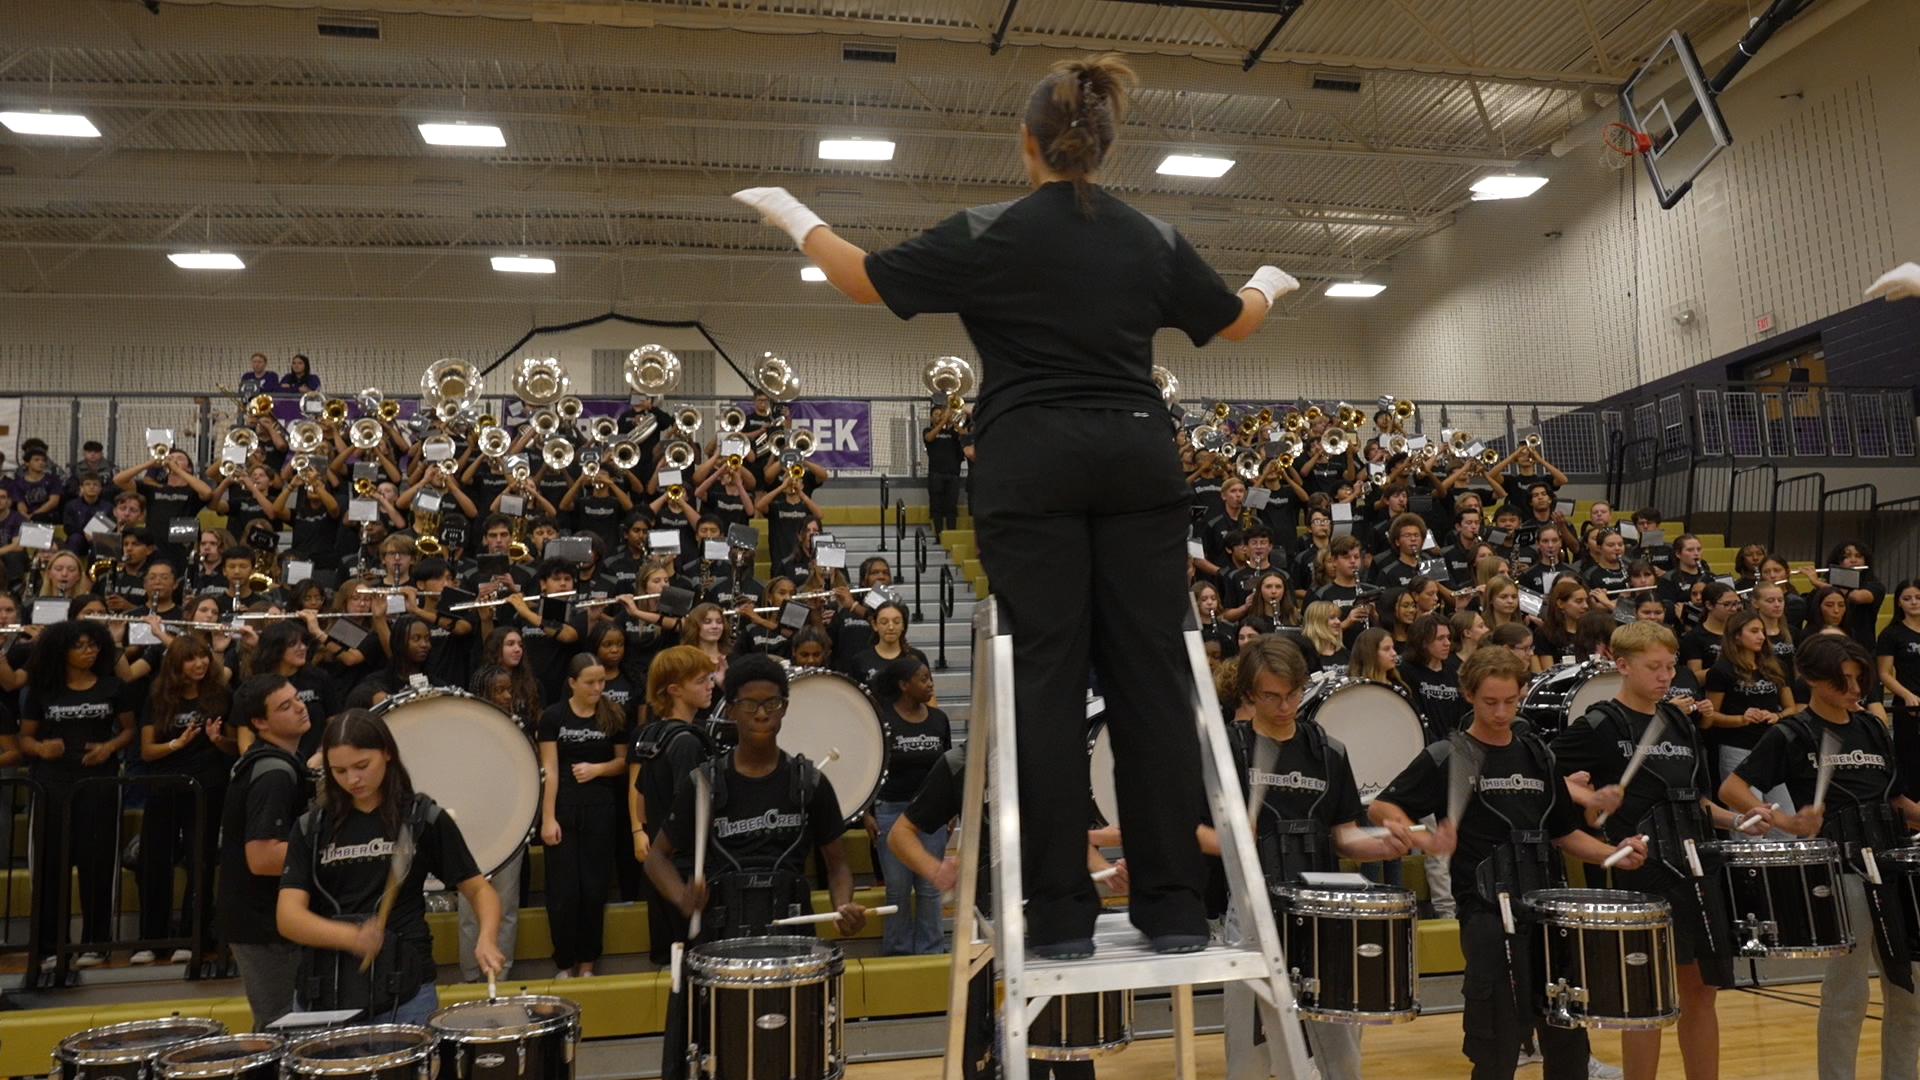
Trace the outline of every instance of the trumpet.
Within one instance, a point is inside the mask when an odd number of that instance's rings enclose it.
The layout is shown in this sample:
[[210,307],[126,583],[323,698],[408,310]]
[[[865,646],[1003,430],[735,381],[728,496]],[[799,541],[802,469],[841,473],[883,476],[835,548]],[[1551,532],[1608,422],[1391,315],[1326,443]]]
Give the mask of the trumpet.
[[726,467],[733,469],[739,469],[743,463],[743,459],[741,455],[737,454],[731,454],[726,457],[725,462]]
[[376,491],[376,485],[372,478],[366,477],[361,477],[354,480],[353,489],[356,498],[374,498]]
[[1303,440],[1297,435],[1289,434],[1282,442],[1282,452],[1276,457],[1285,459],[1284,464],[1290,467],[1292,463],[1305,455],[1305,448]]
[[1249,415],[1242,418],[1238,426],[1238,430],[1240,434],[1250,436],[1258,429],[1259,424],[1254,416]]
[[684,406],[674,414],[674,425],[679,434],[688,439],[694,439],[702,424],[702,418],[697,408],[690,406]]
[[1482,452],[1479,459],[1483,465],[1490,467],[1498,462],[1501,456],[1498,450],[1492,447],[1485,447]]
[[567,439],[555,437],[548,439],[542,444],[541,451],[542,460],[546,467],[557,471],[567,468],[573,461],[575,454],[573,445]]
[[1473,440],[1472,434],[1464,429],[1457,429],[1450,432],[1444,432],[1443,435],[1449,452],[1456,456],[1463,456]]
[[929,361],[923,371],[923,383],[930,392],[946,396],[948,409],[958,409],[963,403],[964,396],[973,391],[976,384],[974,370],[967,360],[953,356],[945,356]]
[[287,443],[290,451],[295,454],[305,455],[318,451],[325,439],[324,429],[315,421],[308,419],[301,419],[289,424],[286,430]]
[[1168,369],[1159,365],[1154,365],[1151,370],[1151,378],[1164,403],[1171,405],[1178,401],[1180,388],[1178,378]]
[[1308,428],[1308,422],[1305,416],[1300,411],[1288,411],[1283,417],[1282,426],[1285,431],[1291,434],[1296,434]]
[[378,447],[382,440],[384,433],[378,421],[369,417],[362,417],[351,424],[348,429],[348,441],[355,449],[370,450]]
[[1396,456],[1407,453],[1410,441],[1404,434],[1395,432],[1387,436],[1383,445],[1390,457]]
[[641,456],[639,446],[630,440],[613,443],[609,455],[611,464],[615,467],[629,472],[638,466]]
[[578,421],[584,412],[584,402],[576,396],[569,395],[561,398],[555,406],[555,410],[561,420],[570,423]]
[[1395,418],[1402,421],[1412,418],[1415,412],[1415,405],[1410,399],[1400,398],[1393,401],[1391,411]]
[[1231,411],[1231,406],[1226,402],[1222,400],[1216,400],[1211,404],[1210,409],[1211,414],[1215,420],[1223,420],[1227,419]]
[[755,369],[755,383],[775,402],[785,402],[793,400],[799,393],[799,381],[790,364],[784,360],[767,351]]
[[379,403],[375,411],[375,416],[381,421],[391,423],[399,417],[400,405],[398,401],[388,399]]
[[313,463],[309,454],[296,454],[289,459],[289,463],[294,474],[303,481],[309,481],[317,475],[317,470]]
[[1303,416],[1306,424],[1310,426],[1318,423],[1325,418],[1326,413],[1317,405],[1309,405],[1304,412]]
[[519,371],[513,377],[513,388],[517,397],[526,404],[538,407],[552,404],[569,393],[570,380],[560,361],[555,357],[539,358],[522,358]]
[[679,503],[683,500],[685,493],[685,489],[683,485],[679,484],[673,484],[668,486],[666,496],[669,504]]
[[223,445],[240,447],[250,454],[258,448],[259,440],[257,433],[253,429],[246,427],[236,427],[229,430],[223,438]]
[[580,451],[579,458],[582,475],[589,478],[596,477],[600,473],[602,453],[597,447],[588,447]]
[[727,406],[721,410],[717,420],[717,429],[723,434],[736,434],[744,430],[747,420],[745,412],[737,406]]
[[524,454],[514,454],[505,458],[504,467],[509,477],[516,481],[524,481],[530,477],[530,463],[528,457]]
[[1273,409],[1269,407],[1263,407],[1258,410],[1255,418],[1260,426],[1266,426],[1272,423],[1274,415]]
[[544,439],[552,437],[558,431],[560,424],[560,417],[554,412],[547,409],[539,409],[533,413],[529,422],[538,436]]
[[256,418],[270,418],[273,414],[273,397],[268,394],[259,394],[249,400],[248,407],[249,414]]
[[1525,436],[1524,443],[1525,448],[1538,453],[1541,449],[1543,441],[1540,432],[1531,432]]
[[678,385],[681,373],[681,365],[674,353],[657,344],[648,344],[634,350],[625,359],[624,378],[632,392],[652,397],[658,397],[670,392]]
[[238,475],[241,467],[239,464],[229,460],[224,460],[219,463],[218,470],[218,474],[224,479],[231,479]]

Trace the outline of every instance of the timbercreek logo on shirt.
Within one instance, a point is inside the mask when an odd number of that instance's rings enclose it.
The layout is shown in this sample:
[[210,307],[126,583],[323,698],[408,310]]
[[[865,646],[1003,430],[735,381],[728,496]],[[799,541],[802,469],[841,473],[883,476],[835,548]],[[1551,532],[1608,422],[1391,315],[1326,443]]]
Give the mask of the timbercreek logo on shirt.
[[107,703],[93,702],[73,705],[55,705],[45,707],[45,720],[56,723],[105,717],[109,711]]
[[1284,774],[1276,774],[1249,769],[1249,785],[1314,792],[1324,792],[1328,786],[1325,780],[1306,775],[1297,770]]
[[1518,774],[1514,774],[1508,777],[1475,777],[1475,788],[1481,792],[1544,793],[1546,789],[1545,781]]
[[[1659,742],[1647,746],[1646,757],[1683,757],[1690,758],[1694,756],[1692,748],[1685,743]],[[1637,750],[1636,744],[1625,740],[1620,740],[1616,744],[1622,755],[1630,758]]]
[[1459,700],[1459,690],[1457,686],[1444,683],[1422,683],[1420,687],[1421,696],[1435,700]]
[[[1835,768],[1856,768],[1886,770],[1887,766],[1886,757],[1864,750],[1853,751],[1826,756],[1825,762]],[[1809,753],[1808,758],[1817,770],[1821,765],[1818,753]]]
[[765,813],[744,819],[734,819],[726,817],[718,817],[713,820],[712,827],[716,836],[723,839],[750,833],[777,831],[802,827],[805,819],[803,813],[784,814],[775,809],[769,809]]
[[394,850],[394,841],[385,839],[375,839],[365,843],[349,845],[328,845],[321,854],[321,864],[326,865],[346,861],[384,859],[390,858]]
[[559,741],[568,742],[589,742],[606,738],[605,734],[597,728],[562,728],[559,733]]
[[902,753],[911,753],[937,751],[943,747],[940,737],[936,735],[899,735],[894,738],[894,751]]

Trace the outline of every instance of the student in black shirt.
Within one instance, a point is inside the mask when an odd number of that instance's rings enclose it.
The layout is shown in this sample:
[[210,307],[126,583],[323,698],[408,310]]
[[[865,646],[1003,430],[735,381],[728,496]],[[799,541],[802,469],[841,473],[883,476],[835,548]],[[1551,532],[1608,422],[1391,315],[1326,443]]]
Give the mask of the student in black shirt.
[[[104,623],[66,620],[41,630],[28,661],[27,691],[19,718],[19,744],[30,763],[29,776],[44,789],[45,851],[69,854],[40,858],[35,888],[39,897],[40,943],[43,948],[66,942],[67,918],[58,901],[70,865],[77,867],[83,943],[111,940],[110,908],[117,850],[100,838],[117,835],[118,790],[110,784],[77,785],[82,779],[117,775],[119,752],[133,740],[136,699],[113,673],[119,652]],[[96,967],[106,960],[103,951],[82,952],[75,967]]]
[[567,696],[543,712],[538,737],[544,778],[541,837],[547,860],[547,891],[556,967],[567,976],[591,976],[602,951],[605,905],[616,840],[614,825],[624,802],[620,783],[625,776],[629,724],[616,705],[604,696],[606,672],[594,654],[576,654],[566,667]]
[[[1861,542],[1848,540],[1837,544],[1830,550],[1826,566],[1859,571],[1859,584],[1842,588],[1847,604],[1844,626],[1848,634],[1870,652],[1874,648],[1878,613],[1887,590],[1885,584],[1878,580],[1871,568],[1871,553]],[[1818,586],[1829,585],[1828,579],[1807,571],[1806,576]]]
[[[280,932],[306,947],[300,998],[311,1009],[361,1008],[369,1021],[422,1025],[438,1006],[431,938],[425,918],[424,880],[429,875],[454,886],[479,916],[476,959],[481,970],[497,974],[506,962],[495,942],[501,913],[497,897],[475,863],[457,823],[426,794],[416,793],[386,722],[366,710],[350,710],[328,721],[322,741],[326,769],[316,808],[301,817],[288,844],[277,909]],[[396,846],[406,841],[415,849],[404,878],[383,904]],[[377,912],[391,904],[384,920]]]
[[[226,727],[229,696],[226,668],[215,663],[209,645],[194,636],[184,635],[171,639],[151,683],[140,735],[141,758],[153,774],[184,778],[194,784],[158,784],[149,788],[142,820],[139,869],[142,939],[186,936],[188,925],[185,915],[176,926],[171,900],[175,866],[191,865],[197,788],[202,817],[197,835],[205,867],[197,895],[190,876],[186,911],[195,913],[201,925],[212,931],[212,878],[229,774],[239,747]],[[133,963],[154,962],[155,952],[143,948],[131,957]],[[172,963],[194,960],[187,949],[173,952]]]
[[956,526],[965,448],[972,438],[966,429],[968,417],[965,410],[950,410],[944,401],[931,406],[928,425],[922,432],[927,455],[930,514],[935,534]]
[[[1882,872],[1883,886],[1865,882],[1867,850],[1882,851],[1905,842],[1906,830],[1920,826],[1920,806],[1907,796],[1897,765],[1892,739],[1883,722],[1861,708],[1861,696],[1873,659],[1857,642],[1838,634],[1817,634],[1801,644],[1799,672],[1812,691],[1809,707],[1767,729],[1752,752],[1720,786],[1721,801],[1738,813],[1758,812],[1769,825],[1797,836],[1821,836],[1841,846],[1843,863],[1842,890],[1856,942],[1852,952],[1825,962],[1816,1044],[1821,1076],[1846,1076],[1853,1068],[1869,999],[1868,968],[1878,965],[1884,997],[1881,1035],[1884,1072],[1889,1075],[1912,1074],[1920,1044],[1920,996],[1915,995],[1902,883]],[[1755,794],[1785,783],[1799,812],[1767,809]],[[1823,806],[1815,804],[1814,796],[1820,764],[1832,768]],[[1870,909],[1869,891],[1878,902]]]
[[[516,592],[508,596],[507,608],[512,612],[512,621],[505,623],[520,631],[528,661],[540,682],[543,698],[556,701],[563,696],[563,677],[568,660],[576,651],[585,633],[585,613],[549,616],[545,603]],[[575,586],[575,566],[570,562],[559,559],[545,559],[540,564],[536,585],[540,596],[572,592]]]
[[[1034,193],[1012,202],[962,211],[905,244],[867,256],[782,189],[752,189],[735,195],[789,232],[836,286],[860,302],[884,301],[898,315],[956,311],[980,354],[985,372],[975,413],[974,512],[987,569],[1015,630],[1019,749],[1029,944],[1063,956],[1087,953],[1099,902],[1085,872],[1079,766],[1063,778],[1058,770],[1084,753],[1084,679],[1091,663],[1107,690],[1135,888],[1130,918],[1162,950],[1202,949],[1206,942],[1203,859],[1187,821],[1201,798],[1197,739],[1187,725],[1165,722],[1190,710],[1193,678],[1177,632],[1189,604],[1183,572],[1191,500],[1160,395],[1150,375],[1152,338],[1162,326],[1177,326],[1199,347],[1217,335],[1240,340],[1258,328],[1275,296],[1298,285],[1278,268],[1264,267],[1238,292],[1230,291],[1176,230],[1136,212],[1093,181],[1118,130],[1131,73],[1118,59],[1069,61],[1044,77],[1028,102],[1022,148]],[[1093,596],[1122,594],[1129,600],[1092,620]]]
[[[635,728],[628,754],[628,819],[634,857],[644,865],[652,841],[664,826],[676,789],[713,751],[712,739],[694,723],[710,709],[715,692],[713,663],[703,652],[691,646],[671,646],[655,656],[646,676],[646,719]],[[648,898],[650,956],[658,965],[668,963],[672,943],[685,941],[688,933],[688,917],[653,891],[649,881]],[[685,878],[692,874],[691,851],[678,852],[676,867]]]
[[1457,729],[1465,711],[1460,693],[1458,677],[1459,664],[1451,659],[1451,626],[1446,618],[1436,613],[1418,616],[1409,627],[1405,653],[1397,669],[1411,693],[1412,701],[1421,717],[1429,743],[1440,742]]
[[1679,659],[1684,668],[1691,674],[1694,685],[1703,686],[1707,671],[1719,660],[1728,621],[1743,608],[1742,600],[1732,587],[1722,582],[1710,581],[1703,587],[1702,602],[1705,616],[1700,626],[1685,633],[1680,639]]
[[1897,583],[1893,591],[1896,617],[1878,637],[1875,651],[1879,678],[1890,694],[1892,726],[1902,774],[1911,786],[1920,780],[1920,581],[1908,579]]
[[[1532,1025],[1521,1010],[1536,1014],[1545,1000],[1533,959],[1541,939],[1525,929],[1505,934],[1499,897],[1517,901],[1530,891],[1559,883],[1563,851],[1591,864],[1604,861],[1615,849],[1583,830],[1583,819],[1564,788],[1549,750],[1527,724],[1514,721],[1528,674],[1526,662],[1504,648],[1481,648],[1462,666],[1461,689],[1473,712],[1467,729],[1427,748],[1369,805],[1369,817],[1405,844],[1436,854],[1449,854],[1465,961],[1463,1047],[1477,1080],[1512,1078],[1519,1048]],[[1580,1080],[1589,1074],[1587,1032],[1541,1025],[1538,1029],[1547,1080]],[[1450,792],[1451,758],[1458,753],[1472,763],[1470,792]],[[1622,867],[1640,866],[1646,846],[1632,837]],[[1411,833],[1412,821],[1430,814],[1439,815],[1439,824],[1430,833]],[[1513,881],[1490,872],[1482,885],[1480,870],[1510,863],[1515,869]],[[1447,815],[1457,799],[1466,807],[1457,820]],[[1551,843],[1532,842],[1542,832]]]
[[[1718,776],[1730,775],[1751,751],[1769,726],[1798,711],[1787,672],[1771,651],[1760,614],[1749,610],[1734,613],[1727,621],[1720,655],[1709,670],[1702,685],[1708,704],[1699,710],[1700,724],[1711,731],[1711,742],[1718,752]],[[1770,801],[1781,802],[1770,794]]]
[[919,650],[905,641],[908,616],[906,609],[898,603],[889,602],[877,606],[870,615],[871,643],[853,655],[842,669],[871,693],[879,697],[886,689],[882,675],[889,665],[904,658],[917,657],[924,663],[926,658]]
[[[115,486],[123,491],[137,491],[147,499],[147,522],[157,537],[165,539],[173,522],[197,517],[212,497],[212,488],[194,473],[191,460],[184,451],[174,449],[164,456],[123,470],[112,478]],[[168,541],[163,549],[171,557],[184,562],[185,550],[182,545]]]
[[[671,811],[648,851],[647,872],[663,902],[671,903],[690,918],[696,910],[704,913],[700,941],[765,934],[771,921],[811,902],[805,871],[808,856],[817,852],[839,932],[848,937],[864,928],[867,912],[853,900],[852,876],[842,848],[844,821],[831,782],[811,763],[780,751],[777,740],[790,698],[787,671],[770,657],[750,654],[729,666],[723,686],[726,714],[735,725],[739,741],[731,752],[699,766],[711,814],[708,827],[706,879],[687,879],[676,864],[676,853],[694,851],[696,807],[703,785],[693,782],[679,783]],[[684,1078],[685,994],[670,995],[661,1073],[668,1080]]]
[[[944,711],[931,705],[935,691],[932,676],[924,657],[904,655],[883,665],[872,684],[888,750],[888,773],[864,821],[886,889],[886,903],[899,906],[899,913],[883,923],[883,955],[927,955],[946,951],[941,921],[940,888],[917,876],[882,843],[925,780],[934,762],[952,746],[950,723]],[[919,837],[929,854],[938,859],[946,846],[945,827]]]
[[[316,665],[312,628],[303,620],[272,620],[261,633],[254,650],[250,671],[256,674],[277,674],[293,682],[300,699],[312,715],[323,717],[334,715],[344,706],[335,681]],[[310,757],[318,747],[320,731],[311,727],[302,744],[302,757]],[[403,686],[385,691],[389,695],[405,688]]]

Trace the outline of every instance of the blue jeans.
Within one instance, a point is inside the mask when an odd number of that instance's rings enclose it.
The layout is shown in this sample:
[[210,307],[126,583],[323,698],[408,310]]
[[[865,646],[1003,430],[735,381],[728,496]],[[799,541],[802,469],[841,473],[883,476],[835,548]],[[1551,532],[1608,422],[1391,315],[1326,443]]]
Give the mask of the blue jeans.
[[[439,1008],[435,983],[430,981],[422,986],[413,997],[393,1008],[384,1010],[377,1014],[365,1017],[357,1022],[368,1024],[396,1024],[426,1026],[430,1017]],[[301,1002],[298,1007],[304,1011],[312,1007],[307,1002]]]
[[[882,929],[883,955],[919,955],[944,953],[946,944],[942,924],[942,893],[934,882],[917,876],[888,850],[886,840],[894,822],[907,810],[908,802],[876,801],[873,808],[879,831],[874,848],[875,858],[885,884],[886,903],[900,906],[899,913],[884,918]],[[921,834],[920,840],[925,850],[936,859],[943,858],[946,846],[947,829],[943,827],[933,832]]]

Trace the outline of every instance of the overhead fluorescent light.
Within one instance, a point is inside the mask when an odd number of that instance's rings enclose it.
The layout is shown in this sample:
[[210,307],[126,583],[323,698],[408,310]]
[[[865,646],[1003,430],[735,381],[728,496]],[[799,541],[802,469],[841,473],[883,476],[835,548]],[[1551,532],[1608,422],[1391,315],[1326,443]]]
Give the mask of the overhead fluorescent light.
[[1217,178],[1225,174],[1235,163],[1232,159],[1195,155],[1183,155],[1173,154],[1164,158],[1157,168],[1158,174],[1195,177]]
[[1361,282],[1336,282],[1326,286],[1325,295],[1331,297],[1354,297],[1363,298],[1376,296],[1385,290],[1385,285]]
[[87,117],[76,114],[57,114],[49,110],[37,112],[0,112],[0,123],[17,134],[91,138],[99,137],[101,133]]
[[1486,201],[1524,198],[1533,194],[1548,182],[1544,177],[1501,175],[1482,178],[1471,186],[1475,201]]
[[495,256],[491,258],[492,268],[497,271],[515,273],[551,274],[556,272],[556,265],[554,259],[541,257],[522,256]]
[[439,123],[421,123],[417,125],[423,140],[432,145],[478,147],[505,147],[503,131],[498,126],[469,124],[463,121],[449,124]]
[[803,281],[810,282],[826,282],[827,276],[822,268],[811,265],[801,268],[800,276]]
[[840,160],[888,161],[894,156],[895,143],[891,140],[850,138],[846,139],[821,139],[818,145],[818,154],[821,159]]
[[244,263],[236,254],[224,252],[201,251],[169,254],[168,258],[177,267],[195,270],[238,270],[246,268]]

